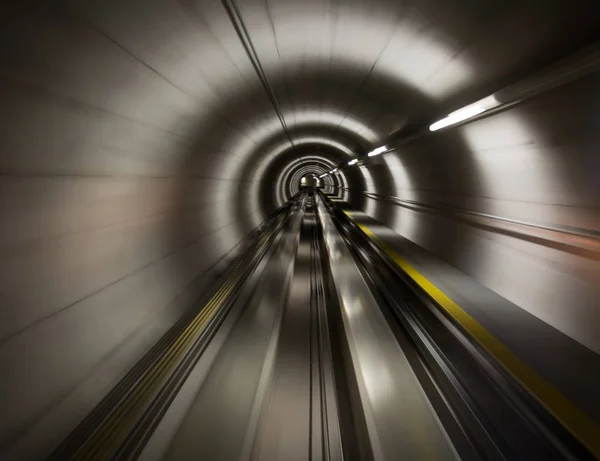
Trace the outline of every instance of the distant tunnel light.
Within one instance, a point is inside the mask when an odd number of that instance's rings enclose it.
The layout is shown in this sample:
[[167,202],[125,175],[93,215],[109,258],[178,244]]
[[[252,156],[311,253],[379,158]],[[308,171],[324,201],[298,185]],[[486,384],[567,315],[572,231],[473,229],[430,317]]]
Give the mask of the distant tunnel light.
[[368,153],[368,156],[371,157],[384,153],[387,149],[386,146],[381,146]]
[[443,119],[438,121],[434,123],[429,127],[430,131],[435,131],[446,127],[463,121],[473,117],[487,110],[483,105],[479,104],[474,104],[453,112]]
[[349,160],[348,165],[353,165],[357,163],[358,161],[358,159],[354,159],[350,161]]

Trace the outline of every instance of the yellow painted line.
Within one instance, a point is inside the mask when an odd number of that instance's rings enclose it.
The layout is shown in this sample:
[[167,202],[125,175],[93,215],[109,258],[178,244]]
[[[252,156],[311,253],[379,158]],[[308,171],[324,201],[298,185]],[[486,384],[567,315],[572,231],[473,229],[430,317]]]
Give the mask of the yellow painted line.
[[[600,426],[585,413],[578,408],[555,388],[541,377],[487,330],[398,254],[377,237],[369,228],[359,223],[354,223],[370,238],[415,282],[441,307],[449,314],[519,382],[543,405],[596,457],[600,459]],[[352,219],[352,214],[347,210],[341,210],[348,216]]]
[[[106,421],[102,423],[102,427],[87,441],[77,455],[76,459],[83,460],[106,459],[107,452],[118,448],[147,404],[155,394],[157,389],[165,380],[186,353],[193,342],[211,319],[231,291],[233,287],[240,279],[241,274],[239,270],[247,258],[244,258],[238,262],[232,274],[213,296],[198,314],[182,332],[169,348],[135,386],[134,390],[128,394]],[[263,235],[258,243],[258,247],[264,246],[270,235]]]
[[[96,459],[103,459],[102,455],[111,449],[115,449],[124,438],[131,425],[139,415],[135,411],[143,408],[153,395],[153,391],[163,379],[176,365],[200,332],[210,320],[213,314],[230,292],[233,286],[240,278],[240,274],[236,272],[220,288],[198,315],[182,333],[176,341],[153,367],[150,373],[146,374],[138,384],[136,389],[121,403],[119,409],[113,413],[103,425],[102,429],[91,438],[77,455],[77,459],[91,460]],[[263,246],[267,239],[264,235],[258,246]],[[233,271],[237,271],[244,261],[240,261]]]
[[[231,277],[224,283],[201,311],[184,330],[167,351],[144,377],[136,385],[136,389],[128,395],[115,412],[102,424],[102,428],[90,439],[86,443],[75,458],[85,460],[104,459],[106,452],[117,448],[123,441],[135,420],[139,415],[139,410],[144,408],[148,401],[152,398],[157,387],[168,375],[187,351],[189,346],[210,320],[239,279],[241,274],[236,272],[246,259],[237,264]],[[263,246],[269,236],[263,236],[257,246]]]
[[188,327],[177,341],[153,368],[151,372],[145,376],[134,392],[130,394],[117,411],[112,414],[103,427],[87,444],[87,456],[85,450],[79,455],[86,459],[104,459],[103,453],[116,448],[124,439],[131,426],[139,415],[135,410],[142,410],[152,397],[159,384],[163,382],[185,353],[195,338],[197,333],[203,329],[221,303],[220,302],[225,296],[227,292],[223,292],[218,302],[208,304],[194,321],[193,328]]
[[164,381],[167,375],[176,365],[187,351],[190,344],[196,339],[197,335],[206,325],[231,290],[235,283],[239,278],[239,274],[230,278],[215,294],[202,310],[186,328],[168,350],[136,386],[135,390],[127,396],[116,411],[112,413],[108,420],[102,425],[102,429],[93,436],[84,446],[75,458],[84,460],[105,459],[102,455],[111,449],[117,449],[117,442],[121,443],[134,420],[139,416],[135,410],[143,408],[153,395],[158,384]]

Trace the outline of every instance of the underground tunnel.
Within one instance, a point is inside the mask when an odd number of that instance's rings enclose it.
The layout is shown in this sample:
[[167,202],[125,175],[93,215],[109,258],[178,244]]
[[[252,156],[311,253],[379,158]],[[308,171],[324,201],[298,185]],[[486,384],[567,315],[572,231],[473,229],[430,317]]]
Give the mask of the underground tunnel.
[[0,46],[0,246],[0,459],[5,460],[388,460],[600,460],[600,56],[597,1],[580,0],[86,0],[4,1]]

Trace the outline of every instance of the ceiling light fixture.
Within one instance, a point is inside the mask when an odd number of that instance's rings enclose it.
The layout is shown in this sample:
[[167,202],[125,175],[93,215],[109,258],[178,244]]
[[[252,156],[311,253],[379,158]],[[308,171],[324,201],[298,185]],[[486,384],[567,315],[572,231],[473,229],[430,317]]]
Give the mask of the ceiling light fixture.
[[434,123],[429,127],[430,131],[435,131],[461,122],[480,114],[486,110],[484,106],[480,104],[472,104],[474,105],[467,106],[454,112],[453,112],[446,117]]
[[349,160],[348,165],[353,165],[357,163],[358,161],[358,159],[354,159],[350,161]]
[[371,157],[384,153],[387,149],[386,146],[381,146],[368,153],[368,156]]

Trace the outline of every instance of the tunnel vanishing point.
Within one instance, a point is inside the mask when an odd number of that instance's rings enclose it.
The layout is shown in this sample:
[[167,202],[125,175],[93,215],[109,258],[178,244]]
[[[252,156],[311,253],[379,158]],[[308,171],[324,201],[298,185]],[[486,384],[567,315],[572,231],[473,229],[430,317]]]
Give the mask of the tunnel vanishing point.
[[1,5],[0,50],[0,460],[206,460],[210,461],[473,460],[600,460],[600,12],[595,0],[8,0]]

